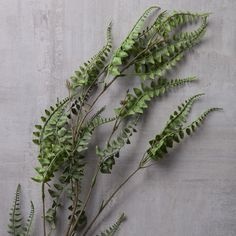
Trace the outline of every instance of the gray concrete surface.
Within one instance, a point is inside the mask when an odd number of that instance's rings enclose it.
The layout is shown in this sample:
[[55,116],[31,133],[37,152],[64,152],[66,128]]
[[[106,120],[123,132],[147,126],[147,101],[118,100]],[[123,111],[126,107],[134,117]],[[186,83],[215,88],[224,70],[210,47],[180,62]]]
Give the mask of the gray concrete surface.
[[[17,183],[21,183],[23,189],[22,200],[27,213],[29,200],[33,199],[36,206],[36,213],[33,236],[42,235],[40,216],[40,186],[29,180],[34,174],[33,168],[36,164],[37,149],[31,142],[33,125],[37,122],[42,111],[45,107],[55,101],[56,97],[61,97],[67,93],[63,83],[80,64],[94,54],[103,44],[105,27],[112,18],[113,26],[114,45],[117,46],[147,6],[158,3],[163,9],[170,9],[212,12],[207,34],[203,43],[187,56],[187,58],[171,76],[177,77],[195,75],[201,78],[199,82],[174,91],[153,105],[143,121],[138,137],[133,141],[134,145],[127,148],[114,170],[113,176],[101,176],[89,209],[90,214],[94,214],[96,210],[95,206],[133,169],[137,160],[147,145],[150,138],[163,127],[170,112],[184,99],[198,92],[206,92],[206,96],[195,105],[191,117],[194,117],[207,107],[212,106],[224,107],[224,111],[210,116],[202,129],[190,139],[187,140],[163,161],[140,174],[128,184],[112,202],[90,235],[95,235],[116,219],[121,212],[125,212],[128,218],[117,235],[144,236],[236,236],[236,111],[235,107],[236,97],[236,0],[174,0],[145,1],[141,0],[30,0],[0,0],[0,112],[0,187],[0,235],[5,236],[9,210]],[[120,95],[125,93],[124,86],[134,83],[123,78],[111,90],[110,94],[100,103],[119,104]],[[98,139],[103,134],[99,130]],[[57,236],[64,235],[59,230]]]

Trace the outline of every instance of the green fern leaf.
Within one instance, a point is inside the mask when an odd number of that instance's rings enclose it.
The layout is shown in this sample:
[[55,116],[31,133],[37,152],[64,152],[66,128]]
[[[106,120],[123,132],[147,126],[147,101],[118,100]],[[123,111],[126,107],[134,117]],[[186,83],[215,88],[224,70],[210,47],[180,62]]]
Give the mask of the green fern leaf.
[[20,207],[20,200],[21,188],[20,184],[18,184],[13,203],[13,205],[10,211],[10,222],[8,226],[8,232],[10,235],[17,236],[21,234],[22,230],[22,219]]
[[[150,147],[147,151],[147,156],[142,160],[141,165],[141,166],[145,166],[145,164],[151,160],[158,160],[164,157],[164,155],[168,153],[168,149],[173,148],[174,143],[180,143],[181,141],[185,136],[185,134],[190,135],[196,131],[197,129],[211,112],[221,110],[220,108],[211,108],[206,111],[201,115],[194,121],[189,125],[185,127],[181,127],[183,126],[178,124],[185,121],[185,117],[189,111],[189,107],[193,104],[190,104],[193,102],[193,98],[195,99],[198,97],[193,97],[186,101],[189,101],[180,105],[180,111],[177,115],[176,113],[174,118],[172,116],[169,123],[168,121],[167,128],[169,124],[175,124],[174,128],[178,127],[178,129],[172,130],[168,128],[164,129],[164,131],[160,134],[156,135],[154,139],[149,142],[150,143]],[[181,111],[185,111],[182,114]],[[176,121],[178,120],[179,122]]]
[[130,144],[130,139],[133,134],[133,132],[137,132],[136,131],[135,127],[137,123],[137,119],[133,119],[135,120],[130,121],[117,137],[112,140],[106,145],[104,149],[100,149],[99,147],[96,147],[96,153],[98,156],[100,160],[100,169],[101,173],[108,174],[110,174],[114,164],[115,164],[115,158],[119,158],[119,154],[121,150],[126,144]]
[[21,186],[22,185],[18,184],[16,191],[14,200],[13,205],[10,211],[10,222],[8,226],[8,232],[10,235],[17,236],[30,236],[30,231],[31,231],[34,213],[34,206],[32,200],[31,203],[31,210],[28,218],[25,225],[24,226],[22,222],[21,209],[21,204],[20,200],[21,190]]
[[23,228],[23,235],[21,236],[30,236],[30,231],[31,233],[32,226],[34,215],[34,205],[32,201],[29,203],[31,204],[31,208],[29,216],[26,222],[26,224]]
[[183,57],[185,52],[190,49],[198,43],[204,34],[206,30],[207,24],[207,17],[202,17],[202,23],[197,30],[192,32],[178,33],[174,34],[169,40],[161,41],[159,43],[153,44],[153,46],[149,48],[146,53],[142,54],[135,63],[135,70],[136,74],[140,76],[144,80],[148,78],[154,79],[155,77],[159,77],[164,75],[167,71],[172,69]]
[[163,131],[159,134],[152,140],[150,142],[150,147],[147,151],[147,156],[141,161],[141,166],[145,166],[145,164],[151,160],[157,160],[162,159],[164,155],[168,153],[168,149],[173,148],[174,143],[179,143],[186,135],[190,135],[196,131],[199,126],[203,123],[208,114],[214,111],[221,110],[218,108],[211,108],[206,111],[201,115],[194,121],[189,125],[184,128],[182,124],[186,122],[186,118],[189,113],[194,101],[198,99],[201,94],[194,96],[187,100],[178,107],[178,111],[175,111],[173,115],[170,116],[170,120],[168,121],[166,126]]
[[122,43],[120,47],[115,51],[110,64],[109,65],[109,71],[113,76],[117,76],[120,75],[120,68],[119,68],[123,63],[129,56],[129,52],[133,49],[135,44],[135,40],[139,37],[139,33],[141,32],[142,27],[143,27],[146,20],[152,11],[159,8],[160,7],[154,6],[149,8],[142,14],[142,15],[136,23],[131,31],[124,41]]
[[196,22],[200,19],[202,19],[208,17],[209,14],[205,13],[201,14],[197,13],[183,12],[174,12],[172,15],[168,16],[168,18],[162,24],[159,29],[160,34],[164,37],[169,37],[170,33],[175,29],[178,27],[180,27],[187,24]]
[[66,128],[68,124],[68,111],[66,111],[69,102],[69,98],[67,98],[58,103],[57,101],[56,105],[45,111],[45,118],[42,125],[35,125],[36,130],[33,134],[37,137],[33,141],[38,144],[40,148],[40,152],[38,158],[39,162],[41,165],[40,167],[36,167],[35,170],[37,171],[38,175],[32,178],[35,182],[48,182],[53,177],[53,173],[58,170],[58,169],[68,156],[71,149],[71,142],[72,138],[71,131]]
[[205,94],[201,93],[191,97],[179,106],[178,105],[178,110],[174,111],[174,112],[171,116],[170,114],[170,118],[165,127],[162,133],[164,134],[169,132],[170,131],[177,130],[183,126],[183,123],[185,123],[188,116],[192,107],[193,103],[197,100],[203,95]]
[[196,130],[204,121],[211,112],[223,110],[222,108],[211,108],[209,109],[204,112],[194,121],[182,130],[185,131],[187,135],[189,135],[193,134]]
[[123,102],[124,104],[122,107],[115,109],[117,115],[124,118],[124,117],[131,116],[137,114],[143,114],[144,110],[148,107],[147,103],[155,97],[161,96],[162,95],[167,92],[171,89],[175,87],[180,86],[185,84],[196,80],[196,78],[194,77],[189,77],[187,78],[181,79],[177,79],[169,81],[165,79],[160,79],[156,82],[152,81],[152,83],[148,86],[147,86],[142,83],[142,84],[141,88],[134,88],[134,95],[130,93],[127,95],[127,99]]
[[115,118],[102,118],[100,115],[101,110],[99,110],[99,112],[94,115],[90,120],[81,130],[79,136],[78,141],[76,145],[76,149],[79,153],[84,151],[88,149],[88,146],[92,137],[92,135],[95,129],[100,126],[111,122],[115,120]]
[[96,79],[100,73],[104,68],[108,57],[112,47],[111,25],[111,23],[110,23],[107,29],[107,41],[105,46],[93,57],[86,64],[85,62],[83,66],[81,66],[79,70],[75,71],[75,75],[71,77],[71,88],[74,89],[79,88],[77,87],[82,87],[91,85]]
[[[59,179],[60,182],[53,184],[53,187],[51,186],[50,185],[48,191],[50,196],[52,199],[52,203],[51,207],[49,207],[46,213],[45,219],[46,219],[51,229],[51,231],[55,229],[56,225],[57,214],[57,210],[61,205],[61,198],[63,193],[67,186],[67,184],[65,180],[66,177],[62,174],[60,178]],[[65,178],[62,179],[65,181],[60,181],[62,177],[65,177]]]

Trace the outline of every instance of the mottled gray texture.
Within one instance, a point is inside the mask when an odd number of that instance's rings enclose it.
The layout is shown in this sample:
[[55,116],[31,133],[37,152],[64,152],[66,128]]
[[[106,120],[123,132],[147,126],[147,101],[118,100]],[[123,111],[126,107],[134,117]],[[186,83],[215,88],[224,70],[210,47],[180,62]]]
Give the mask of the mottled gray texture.
[[[204,42],[191,53],[171,76],[181,76],[198,75],[201,81],[170,93],[165,99],[152,105],[152,109],[148,113],[133,145],[129,147],[119,161],[111,177],[104,176],[99,179],[100,185],[97,189],[89,211],[94,215],[96,202],[100,202],[135,166],[135,161],[147,146],[147,140],[162,128],[169,114],[180,101],[195,93],[204,91],[207,95],[194,106],[192,117],[211,105],[224,107],[224,111],[210,116],[205,125],[196,135],[187,140],[162,162],[137,176],[119,193],[110,206],[110,212],[105,212],[97,225],[95,232],[99,231],[113,221],[123,210],[129,218],[117,235],[157,236],[236,236],[236,230],[236,111],[235,107],[236,95],[236,4],[235,0],[174,0],[158,0],[163,9],[174,9],[213,12]],[[31,140],[33,126],[44,108],[66,93],[64,82],[80,64],[94,54],[103,44],[105,27],[112,18],[114,42],[116,47],[146,7],[157,3],[153,0],[68,0],[0,0],[0,71],[1,75],[0,96],[0,148],[1,152],[0,173],[1,184],[0,199],[0,235],[7,235],[6,230],[9,209],[17,183],[22,183],[24,206],[28,206],[29,200],[33,199],[36,206],[36,215],[33,235],[37,236],[42,235],[40,216],[40,186],[29,180],[34,174],[33,168],[36,164],[37,151]],[[111,94],[100,102],[118,104],[120,98],[125,92],[124,86],[134,83],[120,80],[111,90]],[[64,235],[58,231],[57,236]],[[96,235],[92,230],[91,235]]]

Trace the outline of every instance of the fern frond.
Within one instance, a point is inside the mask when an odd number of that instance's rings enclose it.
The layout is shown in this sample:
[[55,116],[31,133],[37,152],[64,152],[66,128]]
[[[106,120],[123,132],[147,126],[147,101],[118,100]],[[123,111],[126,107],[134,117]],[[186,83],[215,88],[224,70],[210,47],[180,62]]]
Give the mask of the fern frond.
[[85,127],[89,127],[93,129],[97,128],[97,127],[113,121],[115,120],[115,117],[109,118],[103,118],[101,115],[101,113],[103,113],[105,109],[105,106],[104,106],[100,109],[94,114],[92,116],[89,120],[85,126]]
[[[52,230],[55,228],[57,212],[57,209],[60,205],[60,197],[63,190],[68,183],[66,182],[72,178],[77,181],[80,186],[80,184],[84,175],[84,168],[85,164],[82,160],[82,153],[87,150],[93,134],[94,130],[99,126],[113,121],[116,118],[103,118],[99,115],[104,111],[105,107],[103,107],[95,113],[85,125],[80,130],[76,145],[73,151],[73,165],[71,165],[71,160],[67,159],[66,151],[62,149],[61,152],[57,152],[53,159],[50,162],[47,167],[41,168],[35,168],[43,177],[43,181],[48,181],[48,178],[53,176],[53,174],[61,164],[61,161],[63,161],[65,168],[65,172],[59,177],[61,184],[54,185],[55,189],[49,188],[49,193],[52,199],[53,199],[53,203],[51,207],[47,210],[46,218]],[[79,222],[79,225],[83,219],[85,219],[85,213],[83,213]],[[68,170],[66,171],[70,167],[69,175],[71,176],[67,176]],[[78,215],[79,213],[79,205],[78,208]]]
[[173,68],[183,57],[185,52],[190,49],[198,43],[204,34],[206,30],[207,24],[207,17],[202,17],[202,23],[196,31],[190,32],[178,33],[173,35],[173,37],[168,40],[157,42],[159,43],[154,43],[152,47],[145,53],[136,60],[135,65],[135,70],[136,74],[140,76],[144,80],[148,78],[154,79],[155,77],[159,77],[164,75],[167,71]]
[[220,111],[224,109],[220,108],[217,108],[213,107],[208,109],[204,112],[194,121],[182,130],[185,131],[187,135],[190,135],[194,133],[198,126],[199,127],[201,125],[210,113],[216,111]]
[[71,142],[72,138],[71,131],[67,128],[70,117],[68,111],[66,111],[69,101],[69,97],[59,102],[57,102],[55,106],[51,106],[50,109],[45,110],[45,115],[41,117],[43,124],[41,125],[37,125],[34,127],[38,130],[32,134],[37,137],[33,141],[40,146],[40,150],[38,158],[40,165],[42,166],[34,168],[38,174],[38,175],[32,178],[35,182],[49,182],[53,174],[59,167],[64,161],[68,155],[71,148]]
[[149,156],[153,155],[157,158],[162,158],[163,154],[163,153],[167,153],[167,147],[171,148],[172,146],[173,148],[173,143],[174,141],[178,143],[180,142],[180,138],[184,138],[184,133],[182,130],[183,122],[184,124],[192,106],[194,101],[202,95],[200,94],[195,96],[194,96],[187,100],[179,106],[178,107],[179,111],[175,111],[170,117],[169,121],[168,121],[166,126],[163,131],[159,134],[152,140],[149,142],[151,146],[151,147],[147,152]]
[[159,29],[159,33],[165,38],[169,37],[171,32],[178,27],[196,22],[200,19],[204,19],[204,18],[208,17],[209,14],[205,13],[201,14],[200,13],[182,12],[174,12],[174,13],[167,17],[167,19],[160,25]]
[[10,222],[8,226],[8,232],[10,235],[17,236],[30,236],[30,231],[31,231],[34,214],[34,206],[32,201],[30,202],[31,204],[31,208],[30,213],[25,225],[24,226],[22,222],[21,209],[21,204],[20,200],[21,190],[21,186],[22,185],[18,184],[16,191],[14,200],[13,205],[10,211]]
[[152,6],[145,11],[136,23],[131,31],[124,41],[122,43],[120,47],[115,51],[110,64],[109,65],[109,72],[114,76],[120,75],[120,68],[119,68],[126,59],[128,58],[129,54],[129,53],[133,48],[135,44],[135,40],[139,37],[139,33],[141,32],[142,27],[143,27],[146,20],[152,11],[159,8],[160,7],[155,6]]
[[[66,181],[60,181],[61,178],[60,178],[58,183],[53,184],[53,188],[51,185],[48,190],[49,194],[52,199],[52,204],[48,209],[46,213],[45,219],[46,219],[51,229],[51,231],[55,229],[56,224],[57,210],[61,205],[60,201],[63,192],[66,187]],[[62,173],[61,177],[64,177]],[[64,178],[63,180],[65,180]]]
[[[57,218],[58,212],[58,208],[62,206],[62,201],[64,194],[66,191],[66,195],[70,201],[73,201],[76,196],[75,197],[74,191],[73,191],[71,186],[71,182],[76,182],[77,187],[78,185],[79,192],[81,192],[81,185],[82,179],[84,175],[85,164],[83,160],[84,156],[83,156],[79,153],[76,151],[74,151],[73,156],[75,158],[66,160],[63,166],[62,171],[59,178],[58,179],[59,181],[55,184],[52,185],[54,186],[49,186],[48,192],[52,200],[52,204],[47,210],[46,215],[45,217],[50,227],[51,232],[52,231],[56,229]],[[78,215],[79,210],[81,207],[81,201],[82,200],[78,199],[77,206],[76,215]],[[81,217],[79,224],[86,219],[86,217],[85,212],[84,212]],[[72,206],[69,206],[68,210],[72,210]],[[71,217],[69,214],[69,218]]]
[[131,58],[135,58],[140,52],[144,52],[149,45],[150,47],[151,42],[161,37],[159,33],[158,35],[158,28],[160,24],[165,18],[167,14],[167,11],[163,11],[157,16],[153,23],[149,26],[149,25],[141,32],[140,32],[138,37],[135,41],[135,44],[133,48],[129,53]]
[[51,134],[51,130],[50,125],[54,127],[56,123],[58,118],[61,118],[61,114],[67,105],[69,101],[69,98],[65,98],[65,99],[56,103],[55,106],[50,106],[50,108],[49,109],[45,109],[45,115],[41,116],[42,125],[35,125],[35,127],[36,131],[32,134],[37,138],[33,139],[33,141],[35,144],[40,145],[43,141],[43,139],[45,139],[49,138],[52,133]]
[[91,85],[98,76],[103,69],[104,69],[107,59],[112,48],[112,47],[111,24],[112,23],[110,23],[107,29],[107,34],[106,39],[107,41],[105,46],[93,57],[87,62],[82,65],[79,70],[75,71],[75,75],[71,77],[71,88],[74,89],[79,88],[77,87],[82,87]]
[[121,224],[125,221],[126,217],[125,217],[124,213],[123,213],[116,222],[116,223],[111,226],[106,230],[100,234],[98,235],[95,236],[114,236],[115,234],[118,230]]
[[[74,153],[73,160],[67,160],[64,164],[64,169],[61,174],[59,178],[59,182],[58,182],[52,186],[49,187],[48,191],[50,196],[52,200],[52,204],[47,210],[46,215],[46,219],[50,227],[51,231],[55,230],[56,228],[57,218],[58,212],[58,208],[62,206],[62,197],[64,192],[68,193],[66,195],[70,201],[73,201],[75,197],[74,193],[71,188],[71,181],[75,182],[78,186],[79,192],[81,192],[82,185],[81,185],[84,174],[85,164],[83,160],[84,157],[79,153],[76,150]],[[84,223],[87,219],[85,212],[83,212],[78,223],[81,227],[82,222],[84,225]],[[79,215],[82,203],[83,202],[79,199],[78,198],[77,204],[77,208],[75,212],[76,215]],[[72,205],[70,205],[68,209],[71,211],[72,209]],[[71,215],[69,215],[69,220],[71,217]]]
[[165,127],[162,133],[164,134],[170,131],[177,130],[183,126],[183,122],[184,123],[188,120],[186,120],[191,110],[193,103],[197,100],[203,95],[205,94],[201,93],[191,97],[185,101],[185,102],[178,106],[178,110],[174,111],[172,115],[170,115],[170,118]]
[[34,205],[32,201],[31,200],[30,205],[31,208],[29,216],[26,222],[26,224],[23,228],[23,232],[22,236],[30,236],[30,231],[31,233],[32,226],[34,215]]
[[18,184],[15,195],[14,202],[13,200],[13,205],[11,209],[9,214],[10,216],[10,222],[8,225],[8,233],[14,236],[19,236],[22,231],[22,219],[20,207],[20,200],[21,190],[21,186],[22,185]]
[[137,114],[143,114],[144,110],[148,107],[147,103],[155,97],[161,96],[167,92],[171,89],[185,84],[186,83],[192,82],[196,80],[196,78],[194,77],[187,77],[189,78],[180,79],[176,79],[169,81],[166,79],[159,79],[157,82],[153,81],[151,82],[150,86],[146,86],[143,82],[140,88],[134,88],[134,95],[130,93],[128,93],[127,98],[123,103],[124,104],[122,107],[115,109],[116,113],[121,117],[125,117],[130,116]]
[[119,155],[121,150],[126,144],[130,144],[130,139],[133,134],[133,132],[137,132],[135,128],[135,127],[137,123],[137,119],[133,119],[135,120],[130,121],[117,137],[115,138],[106,145],[104,149],[100,149],[99,147],[96,147],[96,153],[98,156],[100,160],[100,169],[101,173],[107,174],[111,173],[112,168],[115,163],[115,158],[119,158]]
[[[51,207],[47,210],[46,218],[50,225],[53,230],[55,228],[57,213],[57,209],[60,205],[60,197],[63,190],[68,183],[69,180],[72,179],[79,185],[79,189],[81,189],[81,185],[82,179],[84,175],[84,170],[85,164],[83,160],[83,152],[87,150],[92,137],[93,132],[98,126],[114,121],[115,118],[105,118],[101,117],[102,112],[106,109],[103,107],[98,110],[80,130],[78,136],[76,144],[72,152],[73,154],[73,165],[71,159],[64,159],[64,163],[65,169],[59,179],[61,184],[54,185],[55,189],[49,188],[49,193],[52,199],[53,199],[53,203]],[[55,173],[55,166],[59,166],[57,165],[52,160],[46,173],[46,177],[51,173]],[[80,217],[78,222],[78,226],[84,224],[87,218],[86,217],[85,212],[83,212]],[[78,199],[78,207],[77,205],[76,215],[80,214],[81,201]],[[60,156],[62,155],[66,156],[64,152],[60,153],[59,159],[63,159]],[[74,196],[71,195],[70,198],[72,201]],[[55,155],[55,161],[58,159]],[[51,171],[50,166],[54,168]]]
[[[206,111],[201,115],[194,121],[189,125],[185,127],[181,127],[183,126],[179,124],[185,121],[185,117],[189,110],[188,109],[190,108],[183,108],[192,105],[187,105],[187,103],[191,103],[194,102],[190,100],[186,100],[190,102],[185,103],[185,105],[182,104],[181,111],[184,111],[184,113],[179,113],[170,119],[171,122],[167,124],[172,124],[177,129],[172,129],[166,128],[162,133],[157,135],[154,139],[149,142],[150,143],[150,147],[147,151],[147,156],[142,160],[141,165],[141,166],[145,166],[146,163],[151,160],[157,160],[162,159],[164,155],[168,153],[168,149],[173,148],[173,144],[176,143],[180,143],[180,142],[185,136],[185,134],[190,135],[196,131],[197,129],[211,112],[221,110],[220,108],[211,108]],[[196,96],[194,100],[197,98]]]
[[135,39],[139,36],[140,32],[142,29],[146,20],[153,11],[157,9],[161,9],[160,8],[159,6],[152,6],[145,10],[145,11],[138,20],[133,27],[127,38],[131,39]]
[[115,120],[115,118],[103,118],[99,116],[95,117],[87,123],[87,125],[81,129],[79,136],[78,141],[76,145],[76,149],[79,153],[84,151],[88,149],[88,146],[90,142],[92,135],[95,129],[100,126],[111,122]]
[[[208,17],[206,16],[201,18],[202,22],[199,28],[191,32],[187,31],[183,32],[179,32],[173,35],[173,43],[177,42],[178,43],[192,41],[198,36],[198,39],[200,39],[204,34],[206,30],[207,25],[207,21]],[[176,45],[180,46],[182,45],[178,44]],[[197,41],[196,42],[197,44]]]

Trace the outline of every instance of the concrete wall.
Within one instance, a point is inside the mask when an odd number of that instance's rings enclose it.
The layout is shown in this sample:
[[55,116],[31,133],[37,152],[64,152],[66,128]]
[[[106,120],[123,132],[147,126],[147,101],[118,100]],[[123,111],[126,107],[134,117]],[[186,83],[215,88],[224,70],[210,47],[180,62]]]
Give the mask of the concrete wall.
[[[197,75],[201,81],[176,90],[152,105],[150,110],[145,117],[133,145],[126,150],[115,168],[112,176],[103,176],[99,178],[99,185],[90,204],[89,213],[94,214],[96,210],[95,206],[134,168],[137,160],[148,145],[148,139],[161,130],[170,112],[184,99],[198,92],[206,92],[206,96],[195,105],[191,117],[192,118],[209,106],[219,106],[224,108],[224,112],[212,114],[199,132],[176,148],[174,152],[158,164],[139,174],[121,191],[110,205],[110,209],[103,214],[100,220],[90,235],[94,235],[115,220],[122,211],[129,217],[117,235],[176,236],[236,236],[236,230],[236,111],[235,107],[236,95],[236,43],[236,0],[174,0],[145,1],[141,0],[19,0],[0,0],[0,109],[1,113],[0,118],[0,187],[0,235],[7,235],[6,230],[9,210],[17,183],[21,183],[23,190],[23,207],[27,209],[30,198],[34,200],[36,207],[36,213],[33,236],[42,235],[40,201],[40,186],[29,180],[34,174],[33,168],[36,164],[37,151],[31,140],[33,127],[45,107],[66,94],[64,82],[80,64],[91,56],[103,45],[105,28],[112,18],[113,24],[114,45],[117,47],[141,13],[149,6],[157,3],[164,9],[172,9],[213,12],[205,39],[201,45],[188,55],[186,60],[169,77],[178,77]],[[126,86],[135,83],[130,79],[123,78],[111,88],[111,94],[100,101],[110,105],[119,104],[120,95],[124,95]],[[104,138],[101,129],[97,136],[98,140]],[[56,235],[63,235],[60,230]]]

